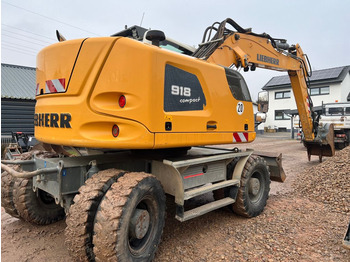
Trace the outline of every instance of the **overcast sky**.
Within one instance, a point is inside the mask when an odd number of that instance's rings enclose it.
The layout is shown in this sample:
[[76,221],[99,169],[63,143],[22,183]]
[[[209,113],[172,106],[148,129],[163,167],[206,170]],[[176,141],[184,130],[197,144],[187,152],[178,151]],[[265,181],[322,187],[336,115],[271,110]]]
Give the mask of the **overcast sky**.
[[[44,47],[57,41],[54,30],[58,29],[67,39],[71,39],[100,36],[108,36],[123,29],[125,25],[140,25],[143,16],[142,27],[163,30],[166,35],[181,42],[194,46],[201,42],[202,36],[206,27],[216,21],[220,21],[230,17],[244,28],[252,28],[255,33],[269,33],[272,37],[288,39],[289,44],[299,43],[304,51],[309,57],[314,70],[350,65],[350,35],[349,31],[350,19],[350,0],[297,0],[289,1],[277,0],[219,1],[184,1],[180,0],[174,1],[132,1],[102,0],[98,1],[82,0],[7,0],[1,2],[1,62],[11,64],[35,67],[37,52]],[[250,88],[253,98],[256,99],[257,94],[270,78],[282,74],[275,71],[256,69],[258,71],[246,73],[242,72]]]

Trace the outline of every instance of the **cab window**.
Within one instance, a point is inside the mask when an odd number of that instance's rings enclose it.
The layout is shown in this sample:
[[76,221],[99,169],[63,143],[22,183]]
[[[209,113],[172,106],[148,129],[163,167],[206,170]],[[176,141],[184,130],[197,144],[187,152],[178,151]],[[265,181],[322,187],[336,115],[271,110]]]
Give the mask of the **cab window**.
[[242,75],[238,72],[234,70],[227,68],[225,68],[226,76],[229,87],[231,92],[233,96],[236,100],[245,101],[251,101],[251,99],[249,91],[246,83]]
[[174,43],[170,42],[166,40],[160,42],[160,47],[165,49],[179,53],[188,55],[192,55],[192,53],[191,51],[184,48]]

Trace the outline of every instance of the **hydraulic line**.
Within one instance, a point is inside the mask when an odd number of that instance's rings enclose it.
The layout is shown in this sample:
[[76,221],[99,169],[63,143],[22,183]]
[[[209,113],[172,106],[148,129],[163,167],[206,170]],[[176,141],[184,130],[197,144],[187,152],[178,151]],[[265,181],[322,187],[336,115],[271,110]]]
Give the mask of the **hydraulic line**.
[[[206,60],[217,48],[219,46],[223,43],[227,36],[231,35],[236,32],[241,33],[245,33],[260,37],[266,38],[270,40],[273,47],[276,48],[275,40],[284,40],[282,39],[273,39],[270,35],[265,33],[261,34],[257,34],[249,31],[249,30],[244,29],[233,20],[229,18],[220,23],[216,22],[214,23],[205,30],[200,46],[193,54],[194,57],[200,58]],[[233,31],[225,27],[228,23],[230,25],[237,31]],[[210,39],[213,30],[217,33]],[[218,28],[214,27],[219,24]],[[209,31],[209,35],[207,35]]]

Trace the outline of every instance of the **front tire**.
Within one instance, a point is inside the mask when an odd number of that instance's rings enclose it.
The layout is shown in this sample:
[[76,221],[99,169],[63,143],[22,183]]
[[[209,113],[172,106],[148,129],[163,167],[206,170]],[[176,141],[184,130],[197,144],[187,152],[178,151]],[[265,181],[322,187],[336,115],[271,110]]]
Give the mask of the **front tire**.
[[101,202],[99,209],[97,213],[94,228],[94,236],[93,241],[96,261],[151,261],[153,258],[160,242],[161,236],[163,231],[165,215],[165,195],[162,187],[160,183],[154,176],[144,173],[127,173],[115,183],[110,188]]
[[246,164],[242,173],[241,180],[241,185],[239,189],[236,201],[233,205],[233,211],[237,214],[246,217],[254,217],[259,215],[263,210],[266,205],[269,196],[270,186],[270,179],[269,170],[268,166],[266,162],[263,158],[258,156],[252,155],[248,160]]

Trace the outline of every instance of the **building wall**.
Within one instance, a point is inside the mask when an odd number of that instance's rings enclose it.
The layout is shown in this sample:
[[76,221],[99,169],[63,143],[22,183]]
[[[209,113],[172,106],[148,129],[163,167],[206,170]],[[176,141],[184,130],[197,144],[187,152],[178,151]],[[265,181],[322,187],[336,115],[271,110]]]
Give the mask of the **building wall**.
[[284,89],[280,89],[272,90],[268,91],[269,95],[269,109],[267,113],[267,118],[264,126],[270,129],[279,128],[283,128],[290,129],[290,120],[275,120],[275,111],[278,110],[295,109],[296,105],[294,97],[292,93],[290,98],[275,99],[275,93],[278,92],[291,91],[291,89],[285,88]]
[[11,132],[24,132],[30,134],[34,134],[34,122],[35,100],[23,99],[17,99],[1,98],[1,136],[10,136]]
[[350,73],[348,74],[347,74],[344,80],[341,84],[341,101],[339,102],[347,102],[347,96],[349,95],[350,91]]

